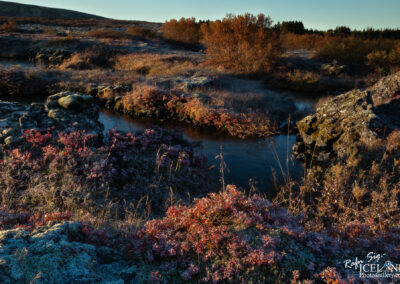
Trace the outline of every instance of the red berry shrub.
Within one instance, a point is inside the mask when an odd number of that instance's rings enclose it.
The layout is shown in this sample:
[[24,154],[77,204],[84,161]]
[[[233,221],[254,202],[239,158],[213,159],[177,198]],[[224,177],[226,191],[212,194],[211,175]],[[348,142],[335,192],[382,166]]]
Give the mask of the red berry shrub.
[[150,279],[155,273],[161,281],[178,283],[182,282],[221,282],[268,283],[296,281],[310,279],[326,282],[347,279],[351,279],[353,271],[344,269],[343,260],[357,257],[364,258],[368,252],[385,253],[392,259],[399,259],[399,229],[394,229],[375,237],[366,225],[360,224],[350,224],[342,231],[324,231],[319,233],[307,232],[300,223],[301,219],[293,216],[284,209],[256,195],[248,197],[233,186],[228,186],[225,192],[211,194],[205,198],[195,200],[193,206],[174,206],[169,208],[166,217],[147,222],[142,230],[131,234],[127,252],[134,259],[140,258],[144,261],[143,270],[148,271]]
[[[208,171],[204,157],[195,155],[194,146],[183,139],[181,133],[156,129],[140,131],[134,134],[109,131],[100,146],[94,142],[93,137],[82,131],[61,132],[57,133],[53,128],[46,131],[30,130],[25,131],[26,143],[19,148],[9,150],[4,159],[0,164],[0,186],[4,189],[0,196],[1,204],[10,208],[15,208],[21,201],[30,207],[45,212],[50,212],[56,210],[80,210],[95,213],[112,200],[118,210],[120,202],[136,202],[146,195],[154,202],[154,213],[162,211],[172,189],[177,199],[186,197],[186,186],[194,189],[192,195],[200,194],[208,188],[206,178]],[[157,192],[153,196],[152,191]]]

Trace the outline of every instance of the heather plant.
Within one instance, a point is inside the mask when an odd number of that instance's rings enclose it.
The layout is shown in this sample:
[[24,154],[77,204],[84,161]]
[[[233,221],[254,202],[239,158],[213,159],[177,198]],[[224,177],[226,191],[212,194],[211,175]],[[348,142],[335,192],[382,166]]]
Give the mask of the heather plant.
[[249,14],[235,16],[229,15],[222,20],[202,24],[201,29],[203,36],[202,42],[207,46],[206,54],[213,63],[238,72],[249,73],[267,72],[272,69],[281,50],[279,38],[271,29],[272,22],[270,18],[262,14],[256,16]]
[[[398,259],[398,240],[400,236],[398,228],[392,228],[385,232],[381,231],[375,236],[367,225],[356,222],[349,223],[341,230],[327,230],[316,233],[307,231],[301,224],[302,218],[294,216],[278,205],[256,195],[248,197],[234,186],[228,185],[225,190],[194,201],[192,206],[172,206],[168,210],[165,218],[148,221],[142,229],[131,234],[127,248],[127,254],[132,260],[143,262],[141,268],[149,279],[156,277],[161,282],[188,283],[205,282],[222,283],[231,282],[258,283],[286,282],[298,283],[304,280],[306,284],[312,281],[334,283],[355,280],[352,271],[344,268],[343,261],[356,256],[363,257],[370,251],[385,253],[392,259]],[[385,239],[383,244],[378,241]]]
[[342,229],[353,222],[358,222],[370,228],[371,232],[377,233],[388,230],[393,227],[399,226],[400,222],[399,215],[399,155],[399,131],[391,133],[386,139],[377,139],[373,141],[362,141],[353,146],[349,155],[340,157],[327,168],[313,167],[307,171],[304,181],[298,187],[291,185],[284,189],[277,198],[293,212],[305,214],[305,223],[307,228],[311,230],[323,230],[330,227]]
[[192,195],[204,194],[208,187],[204,178],[209,174],[204,157],[195,155],[193,145],[184,141],[180,133],[167,132],[160,130],[148,130],[134,134],[128,133],[109,132],[103,142],[99,144],[94,137],[78,131],[56,133],[52,130],[42,132],[34,130],[25,132],[27,142],[22,146],[9,151],[0,164],[1,169],[0,182],[3,189],[1,193],[1,204],[14,210],[21,202],[33,209],[44,212],[51,212],[55,210],[65,210],[95,213],[113,199],[116,212],[122,211],[122,201],[136,203],[144,196],[148,195],[155,209],[153,213],[159,213],[165,204],[170,201],[171,188],[177,201],[188,198],[183,188],[189,187],[194,188]]
[[0,229],[5,230],[15,228],[22,228],[30,231],[36,228],[44,225],[48,222],[59,222],[68,221],[73,218],[73,213],[68,211],[64,212],[53,212],[45,214],[38,212],[33,214],[24,208],[22,203],[17,210],[8,210],[5,208],[0,209]]

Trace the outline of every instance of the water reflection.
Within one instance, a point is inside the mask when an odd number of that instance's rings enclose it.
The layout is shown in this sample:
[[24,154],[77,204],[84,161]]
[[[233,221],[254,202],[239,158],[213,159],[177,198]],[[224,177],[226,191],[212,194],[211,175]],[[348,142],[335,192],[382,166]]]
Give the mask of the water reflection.
[[201,141],[201,147],[199,151],[208,158],[209,163],[218,168],[219,161],[214,158],[220,153],[220,147],[222,146],[224,158],[229,171],[226,175],[226,179],[228,183],[233,183],[245,188],[249,188],[249,180],[253,179],[257,181],[257,187],[261,190],[267,192],[274,188],[275,183],[282,183],[285,175],[297,179],[301,177],[303,173],[303,168],[301,163],[291,157],[291,149],[295,141],[295,135],[280,135],[267,140],[242,140],[223,135],[212,129],[208,128],[196,128],[189,125],[175,122],[167,122],[163,123],[146,119],[133,118],[128,116],[120,115],[103,110],[100,115],[100,121],[105,125],[105,131],[114,128],[125,131],[133,131],[145,128],[149,128],[155,125],[168,128],[174,128],[179,127],[183,128],[184,136],[191,141]]

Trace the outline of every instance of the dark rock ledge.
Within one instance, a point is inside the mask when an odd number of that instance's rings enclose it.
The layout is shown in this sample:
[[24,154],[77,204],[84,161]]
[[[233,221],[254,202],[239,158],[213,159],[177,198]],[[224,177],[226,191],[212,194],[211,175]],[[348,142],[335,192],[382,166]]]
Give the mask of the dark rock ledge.
[[24,140],[23,132],[27,129],[41,129],[54,128],[60,131],[67,131],[72,129],[79,130],[84,130],[88,135],[101,136],[104,128],[102,124],[98,121],[99,113],[99,108],[92,96],[77,93],[63,92],[48,97],[45,104],[34,103],[29,105],[20,103],[0,101],[0,145],[16,145]]
[[[314,114],[306,117],[297,123],[298,130],[297,141],[293,148],[293,152],[298,159],[308,162],[329,163],[332,158],[349,154],[357,141],[362,141],[366,143],[376,138],[385,136],[394,130],[400,128],[400,98],[398,98],[400,87],[400,73],[384,78],[376,84],[364,91],[360,90],[354,90],[338,96],[324,103],[317,108]],[[384,102],[379,105],[374,104],[374,101]]]

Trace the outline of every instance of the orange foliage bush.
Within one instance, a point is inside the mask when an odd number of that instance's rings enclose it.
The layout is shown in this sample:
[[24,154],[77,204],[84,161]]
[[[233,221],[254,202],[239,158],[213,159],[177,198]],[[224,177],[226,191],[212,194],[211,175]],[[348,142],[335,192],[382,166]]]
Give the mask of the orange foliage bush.
[[127,29],[127,33],[128,35],[135,36],[147,39],[152,39],[156,38],[157,35],[156,34],[153,30],[147,28],[139,27],[132,26]]
[[164,23],[161,28],[162,35],[164,39],[185,44],[190,45],[197,45],[201,39],[200,24],[196,22],[195,18],[182,18],[179,20],[173,19]]
[[105,39],[103,38],[110,39],[123,39],[127,38],[127,35],[126,35],[121,32],[114,30],[108,30],[102,29],[104,30],[91,30],[87,32],[86,31],[86,36],[91,37]]
[[329,37],[323,36],[325,35],[315,34],[304,34],[300,35],[292,33],[284,33],[286,34],[281,34],[282,46],[287,49],[315,49],[320,47],[328,41],[329,41]]
[[281,50],[280,42],[278,37],[271,29],[272,22],[270,18],[262,14],[256,16],[249,14],[235,16],[229,15],[222,20],[219,20],[202,25],[201,30],[203,34],[203,42],[207,48],[207,54],[213,63],[224,66],[226,68],[241,72],[249,73],[270,71],[276,60]]

